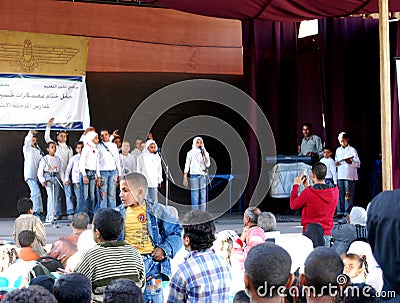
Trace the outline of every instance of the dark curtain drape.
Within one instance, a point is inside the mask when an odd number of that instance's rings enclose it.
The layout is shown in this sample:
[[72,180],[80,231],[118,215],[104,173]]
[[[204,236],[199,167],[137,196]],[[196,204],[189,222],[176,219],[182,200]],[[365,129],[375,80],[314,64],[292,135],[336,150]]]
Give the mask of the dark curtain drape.
[[[275,137],[277,154],[292,155],[297,154],[297,148],[302,136],[300,128],[301,124],[307,121],[313,124],[314,132],[335,150],[339,145],[337,138],[338,132],[345,131],[350,135],[350,144],[358,150],[361,162],[355,200],[356,205],[365,206],[371,200],[372,165],[381,153],[380,126],[379,41],[377,20],[357,18],[319,19],[319,35],[301,39],[297,39],[298,23],[290,23],[254,20],[243,22],[244,70],[245,85],[248,93],[258,104],[267,116]],[[251,136],[248,141],[251,156],[257,157],[257,146]],[[259,164],[262,159],[255,158],[250,161],[252,171],[259,171]],[[256,177],[249,181],[247,192],[251,194]]]

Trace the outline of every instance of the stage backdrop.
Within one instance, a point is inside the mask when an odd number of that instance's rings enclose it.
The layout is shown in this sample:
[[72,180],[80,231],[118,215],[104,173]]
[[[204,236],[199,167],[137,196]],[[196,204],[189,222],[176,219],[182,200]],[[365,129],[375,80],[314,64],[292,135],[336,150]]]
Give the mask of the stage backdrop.
[[0,31],[0,75],[0,129],[19,129],[44,128],[51,116],[55,118],[54,128],[73,129],[83,129],[89,126],[90,121],[85,79],[88,45],[88,38],[62,35],[56,35],[9,31]]

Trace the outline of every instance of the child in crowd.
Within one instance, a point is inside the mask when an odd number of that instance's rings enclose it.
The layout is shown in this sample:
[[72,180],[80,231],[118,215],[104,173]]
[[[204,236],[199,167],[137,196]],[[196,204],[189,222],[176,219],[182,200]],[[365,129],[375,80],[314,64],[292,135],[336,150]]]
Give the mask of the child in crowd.
[[48,154],[42,158],[39,163],[38,172],[38,178],[42,186],[46,188],[47,196],[47,211],[46,222],[52,222],[57,219],[61,218],[61,202],[59,198],[61,191],[61,187],[59,181],[64,179],[64,172],[62,164],[60,158],[57,156],[55,154],[57,148],[55,142],[49,142],[47,145]]
[[18,235],[18,240],[21,247],[21,248],[18,254],[20,259],[24,260],[25,261],[33,261],[38,259],[41,257],[32,249],[33,247],[35,238],[35,234],[30,230],[22,230]]
[[84,141],[84,145],[81,156],[79,162],[80,180],[81,196],[77,204],[77,212],[86,212],[89,216],[92,221],[95,202],[95,186],[100,184],[99,157],[99,153],[97,149],[97,145],[99,142],[98,134],[94,131],[90,131],[85,134]]
[[[67,188],[71,189],[72,188],[68,186],[71,184],[70,180],[72,180],[73,187],[72,185],[76,200],[76,202],[80,200],[80,196],[81,188],[80,190],[79,163],[82,151],[84,144],[82,141],[78,141],[75,145],[75,148],[76,154],[69,160],[67,168],[65,172],[65,176],[64,183],[67,187]],[[68,220],[73,220],[73,215],[68,215]]]
[[350,277],[352,283],[365,283],[367,274],[368,274],[368,270],[365,258],[353,253],[347,253],[341,255],[344,265],[344,273]]
[[137,172],[142,174],[146,177],[148,184],[147,199],[151,199],[155,202],[158,202],[157,192],[157,188],[161,187],[162,177],[162,173],[161,158],[157,153],[158,147],[154,140],[147,140],[145,148],[139,157],[137,161]]
[[40,256],[45,256],[47,253],[44,248],[46,244],[46,234],[45,229],[40,219],[33,215],[33,203],[30,198],[26,197],[22,197],[17,202],[17,209],[19,216],[15,221],[13,230],[13,234],[14,240],[19,248],[21,246],[18,239],[19,233],[24,230],[30,230],[34,233],[35,237],[34,242],[32,249]]
[[337,171],[335,162],[333,158],[332,157],[332,150],[330,147],[326,146],[323,151],[323,156],[320,160],[320,162],[324,163],[326,165],[327,169],[327,173],[325,179],[325,183],[328,184],[337,184]]
[[121,152],[119,156],[122,173],[122,175],[125,175],[129,173],[136,172],[137,158],[134,153],[130,153],[130,144],[127,140],[122,142]]

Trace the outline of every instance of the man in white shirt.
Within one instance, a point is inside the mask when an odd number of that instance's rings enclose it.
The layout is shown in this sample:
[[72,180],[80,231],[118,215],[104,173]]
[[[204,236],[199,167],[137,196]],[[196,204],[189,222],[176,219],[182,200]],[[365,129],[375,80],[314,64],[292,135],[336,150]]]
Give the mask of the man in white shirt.
[[349,137],[345,132],[341,132],[338,136],[338,140],[341,146],[337,148],[335,155],[335,160],[337,168],[338,176],[339,200],[337,211],[337,217],[345,216],[349,214],[353,206],[353,202],[355,190],[355,183],[358,179],[358,174],[357,170],[360,166],[360,160],[356,149],[349,145]]
[[[67,167],[69,161],[73,156],[73,151],[72,147],[67,144],[68,133],[64,130],[58,131],[57,134],[57,142],[51,139],[50,134],[50,129],[54,122],[54,118],[51,118],[48,122],[46,128],[44,137],[46,142],[47,143],[51,142],[55,142],[57,146],[56,151],[56,155],[61,161],[62,170],[65,171]],[[75,213],[72,192],[72,187],[68,186],[64,186],[64,195],[62,192],[59,196],[59,202],[60,206],[65,196],[66,209],[67,215],[73,215]],[[60,181],[64,183],[64,180]]]
[[203,141],[201,137],[195,137],[193,140],[192,149],[187,153],[184,171],[183,185],[186,187],[189,185],[188,178],[188,174],[190,171],[190,177],[191,199],[192,209],[199,209],[206,210],[206,180],[207,170],[210,165],[210,161],[209,154],[205,149]]
[[101,141],[98,146],[99,154],[99,166],[101,181],[99,189],[100,195],[100,208],[116,208],[116,188],[119,183],[121,174],[121,168],[119,158],[119,151],[116,145],[109,140],[110,134],[107,129],[102,129],[100,133]]
[[30,191],[30,197],[33,203],[33,213],[37,216],[42,217],[43,209],[43,205],[42,198],[37,175],[39,163],[41,159],[40,151],[35,147],[36,142],[37,144],[36,130],[29,131],[24,140],[23,150],[24,160],[24,181],[28,184]]
[[143,149],[141,146],[141,145],[143,142],[143,140],[139,138],[138,137],[135,141],[135,146],[134,150],[130,151],[132,152],[130,153],[134,155],[137,160],[140,155]]

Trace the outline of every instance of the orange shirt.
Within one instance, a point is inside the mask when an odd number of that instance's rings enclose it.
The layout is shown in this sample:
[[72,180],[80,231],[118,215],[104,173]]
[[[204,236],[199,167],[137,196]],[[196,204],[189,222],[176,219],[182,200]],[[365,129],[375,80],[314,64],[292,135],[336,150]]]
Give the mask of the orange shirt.
[[25,261],[31,261],[39,259],[40,257],[32,248],[28,247],[23,247],[25,248],[21,248],[18,255],[20,256],[18,257]]

